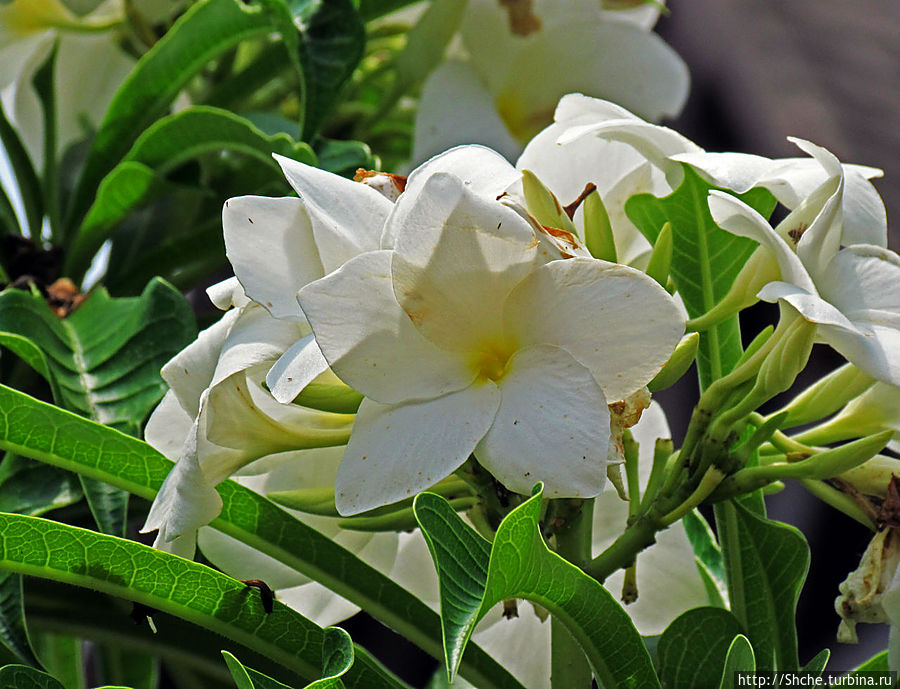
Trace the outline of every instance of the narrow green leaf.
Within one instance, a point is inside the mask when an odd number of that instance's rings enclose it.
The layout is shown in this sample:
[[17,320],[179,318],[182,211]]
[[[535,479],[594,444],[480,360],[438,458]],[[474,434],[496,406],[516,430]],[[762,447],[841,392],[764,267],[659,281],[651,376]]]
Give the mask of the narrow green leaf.
[[732,609],[753,646],[758,667],[762,670],[797,671],[799,667],[795,618],[798,598],[809,567],[809,548],[803,535],[794,527],[766,519],[739,503],[731,502],[720,506],[727,514],[727,519],[719,521],[727,526],[727,533],[720,532],[720,539],[729,546],[724,549],[727,567],[733,575],[729,576],[729,598]]
[[86,685],[84,673],[84,651],[82,641],[70,635],[52,632],[50,633],[37,633],[33,635],[35,649],[38,656],[42,661],[45,670],[57,680],[67,689],[86,689]]
[[[26,337],[9,332],[0,331],[0,344],[15,354],[45,379],[50,386],[54,399],[59,399],[60,392],[55,378],[51,373],[47,359],[40,347]],[[2,303],[2,293],[0,293],[0,303]]]
[[[740,269],[757,245],[751,240],[735,236],[717,227],[708,209],[707,198],[711,187],[689,166],[683,165],[685,176],[681,185],[668,197],[658,198],[650,194],[641,194],[631,197],[626,204],[626,213],[648,240],[655,246],[660,230],[667,222],[671,223],[673,244],[670,273],[691,318],[702,315],[724,297]],[[697,361],[702,388],[728,371],[742,352],[739,327],[735,317],[701,334],[701,338]],[[766,189],[754,189],[738,197],[767,217],[775,207],[775,198]]]
[[344,689],[344,684],[341,679],[350,669],[354,662],[354,652],[352,640],[346,631],[338,627],[330,627],[325,629],[325,637],[323,645],[322,666],[322,678],[308,685],[305,689]]
[[290,687],[259,672],[243,665],[236,657],[227,651],[221,651],[234,681],[238,689],[290,689]]
[[851,676],[860,672],[866,672],[881,671],[886,672],[890,670],[888,659],[888,651],[886,650],[877,654],[849,673]]
[[659,682],[646,647],[628,615],[602,585],[548,548],[540,532],[541,491],[539,486],[532,497],[514,510],[503,520],[491,545],[466,524],[445,499],[432,493],[419,494],[414,502],[416,515],[427,541],[439,575],[446,659],[451,678],[464,648],[477,622],[496,604],[509,598],[524,598],[540,604],[564,624],[583,649],[599,682],[607,689],[619,687],[660,687]]
[[40,236],[43,212],[40,181],[36,173],[31,160],[18,134],[9,122],[0,104],[0,142],[5,150],[23,203],[28,228],[31,236]]
[[20,575],[9,572],[0,572],[0,641],[5,649],[18,660],[31,666],[40,667],[40,663],[35,656],[30,643],[25,623],[23,600],[22,579]]
[[62,684],[50,675],[28,666],[12,664],[0,668],[0,688],[5,689],[65,689]]
[[[30,578],[26,581],[25,596],[29,628],[37,632],[61,633],[91,641],[100,646],[125,655],[150,657],[160,660],[170,667],[188,668],[212,682],[216,689],[228,685],[230,676],[221,658],[222,636],[170,615],[153,614],[155,630],[135,614],[131,602],[96,592],[44,579]],[[284,682],[296,682],[296,675],[261,655],[234,642],[231,647],[250,663]]]
[[[307,678],[317,676],[324,634],[323,630],[293,610],[276,601],[272,613],[265,612],[256,597],[249,595],[245,585],[210,568],[134,542],[34,517],[0,514],[0,567],[26,575],[37,576],[106,592],[188,620],[252,648]],[[363,653],[347,674],[347,685],[372,689],[379,687],[392,688],[405,686]]]
[[200,155],[227,151],[250,156],[271,169],[273,177],[281,179],[281,170],[271,154],[276,153],[310,164],[315,164],[316,158],[308,144],[295,142],[286,134],[267,136],[248,120],[224,110],[207,106],[195,106],[178,113],[164,117],[153,124],[139,137],[123,160],[101,182],[96,199],[87,213],[78,236],[70,249],[66,272],[71,276],[79,277],[89,264],[92,257],[117,224],[136,208],[166,191],[167,187],[162,178],[169,171]]
[[[225,481],[217,486],[224,510],[211,525],[310,577],[362,608],[436,658],[443,657],[440,618],[429,607],[391,580],[330,539],[295,518],[262,496],[232,481]],[[106,482],[150,500],[154,499],[173,463],[144,442],[37,400],[0,384],[0,447]],[[470,682],[486,689],[497,688],[522,689],[521,685],[503,668],[475,645],[469,644],[458,673]]]
[[744,635],[740,634],[734,638],[728,650],[720,683],[718,689],[737,689],[742,685],[738,683],[735,672],[753,672],[757,669],[753,649],[748,639]]
[[808,673],[812,673],[818,676],[822,674],[826,667],[831,654],[830,650],[826,648],[818,653],[801,669],[801,672]]
[[687,514],[682,520],[687,537],[695,554],[698,566],[706,584],[711,604],[720,607],[726,607],[727,591],[727,583],[722,552],[708,523],[699,511],[695,509]]
[[159,668],[157,658],[141,650],[137,651],[107,644],[98,646],[95,651],[100,676],[107,684],[117,686],[125,686],[135,689],[156,689],[159,681]]
[[274,31],[270,14],[258,5],[235,0],[204,0],[195,4],[179,18],[169,31],[141,59],[115,95],[93,141],[84,169],[78,181],[67,223],[70,230],[79,225],[102,178],[121,160],[136,139],[150,123],[162,115],[185,85],[212,60],[244,40],[268,35]]
[[51,510],[67,506],[77,502],[83,497],[78,478],[69,472],[42,464],[13,454],[7,454],[0,466],[0,511],[31,516],[39,516]]
[[303,72],[302,109],[304,114],[301,139],[311,140],[332,108],[340,89],[350,77],[363,55],[365,44],[365,26],[351,0],[286,0],[298,29],[298,50]]
[[742,630],[738,620],[727,610],[717,607],[702,607],[687,611],[674,620],[662,634],[657,648],[660,678],[666,689],[693,689],[699,687],[714,687],[722,678],[728,652],[733,640]]

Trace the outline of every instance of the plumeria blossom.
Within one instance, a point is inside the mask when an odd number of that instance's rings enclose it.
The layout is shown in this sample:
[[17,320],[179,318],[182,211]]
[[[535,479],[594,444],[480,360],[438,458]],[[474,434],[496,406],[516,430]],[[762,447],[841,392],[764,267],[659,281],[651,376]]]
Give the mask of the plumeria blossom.
[[[678,522],[659,534],[655,544],[642,552],[636,561],[638,599],[625,607],[641,635],[659,635],[675,617],[691,608],[706,605],[710,602],[682,524]],[[499,608],[490,612],[477,627],[472,637],[475,642],[495,658],[525,685],[533,689],[550,689],[550,632],[552,620],[536,613],[530,602],[518,601],[518,617],[506,619]],[[438,606],[437,580],[421,576],[423,571],[432,572],[434,567],[424,539],[417,535],[402,542],[392,577],[434,607]],[[594,499],[592,555],[597,556],[620,535],[628,517],[628,504],[610,489]],[[643,412],[640,422],[630,430],[640,446],[639,470],[642,490],[650,473],[655,438],[666,438],[670,434],[663,410],[655,403]],[[604,584],[615,596],[621,589],[625,573],[620,570],[609,577]],[[470,687],[464,679],[457,678],[453,686]]]
[[[519,206],[501,203],[451,172],[436,171],[419,181],[411,177],[383,232],[391,248],[361,254],[331,274],[301,289],[297,297],[329,365],[343,381],[366,396],[359,410],[353,434],[336,479],[336,505],[341,514],[353,514],[408,497],[452,473],[472,454],[509,489],[525,493],[541,479],[549,496],[595,496],[603,487],[609,442],[608,402],[623,400],[644,386],[667,360],[683,331],[683,320],[673,301],[655,282],[636,270],[581,256],[560,260],[543,249],[543,233]],[[443,162],[459,164],[464,156],[458,154]]]
[[99,122],[114,93],[134,65],[134,60],[121,49],[115,29],[124,18],[123,0],[107,0],[86,16],[77,16],[59,0],[13,0],[0,5],[0,64],[4,65],[0,78],[0,94],[5,112],[18,131],[36,164],[40,165],[43,157],[42,142],[42,115],[38,98],[31,83],[34,73],[47,57],[55,43],[58,49],[55,65],[55,88],[58,150],[62,151],[70,143],[85,136],[85,121],[95,125]]
[[278,357],[305,333],[302,324],[274,319],[262,308],[248,300],[233,280],[213,291],[214,300],[221,305],[236,305],[163,367],[162,375],[171,388],[149,419],[144,435],[149,443],[178,463],[166,480],[149,513],[144,530],[159,530],[156,546],[188,556],[193,552],[196,530],[218,516],[222,504],[214,486],[256,458],[284,451],[341,445],[349,439],[353,414],[330,413],[276,401],[263,385],[266,374]]
[[760,299],[788,304],[810,322],[816,324],[818,337],[833,347],[859,368],[875,378],[895,386],[900,384],[900,294],[896,289],[900,276],[900,257],[881,245],[851,243],[859,237],[844,231],[844,172],[839,160],[826,150],[802,140],[793,140],[801,149],[810,154],[827,173],[827,178],[774,229],[755,211],[734,197],[720,192],[712,192],[708,203],[714,219],[724,230],[759,241],[763,255],[778,272],[774,281],[766,283],[757,295]]
[[617,101],[652,120],[678,115],[686,100],[689,78],[685,62],[652,30],[660,11],[653,3],[627,10],[605,10],[594,0],[537,0],[527,22],[511,22],[508,13],[494,0],[469,0],[459,31],[462,48],[432,72],[424,85],[415,124],[413,159],[417,162],[457,144],[478,143],[493,147],[512,161],[530,138],[548,124],[559,97],[568,92],[579,91]]

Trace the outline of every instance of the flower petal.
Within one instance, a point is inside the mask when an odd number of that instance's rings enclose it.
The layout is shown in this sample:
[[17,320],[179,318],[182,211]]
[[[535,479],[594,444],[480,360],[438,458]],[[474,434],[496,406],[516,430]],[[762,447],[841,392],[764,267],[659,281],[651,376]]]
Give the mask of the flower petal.
[[360,253],[377,249],[383,225],[393,206],[382,194],[368,186],[281,156],[275,155],[288,181],[298,194],[309,216],[315,241],[325,273],[329,273]]
[[731,195],[718,191],[711,191],[708,200],[709,207],[714,220],[719,227],[733,234],[755,240],[772,254],[777,261],[783,280],[793,284],[806,291],[815,294],[816,290],[811,278],[800,260],[783,239],[758,212]]
[[247,305],[250,301],[246,295],[240,283],[236,277],[232,277],[226,279],[207,288],[206,293],[211,302],[218,308],[223,311],[227,310],[233,306],[238,307]]
[[507,302],[503,318],[507,331],[522,342],[552,344],[563,348],[591,372],[601,387],[608,403],[622,400],[651,380],[667,361],[684,331],[683,317],[674,301],[656,282],[639,271],[623,266],[593,259],[574,258],[549,263],[536,270],[514,290]]
[[295,298],[296,292],[304,285],[323,276],[324,272],[309,216],[303,202],[295,198],[272,198],[253,196],[230,198],[224,205],[222,216],[226,253],[238,279],[249,297],[269,311],[274,318],[302,320],[303,316]]
[[189,414],[180,403],[173,390],[169,390],[153,411],[144,429],[144,440],[167,457],[175,461],[179,458],[185,439],[190,431],[195,417]]
[[509,362],[506,374],[498,384],[501,394],[500,405],[492,425],[475,450],[478,461],[509,489],[527,495],[537,481],[543,481],[547,497],[591,497],[599,494],[605,484],[609,437],[609,415],[606,399],[590,372],[562,348],[549,345],[537,345],[518,351]]
[[876,246],[857,245],[842,249],[827,266],[828,280],[820,286],[820,292],[824,298],[833,304],[851,319],[855,320],[852,314],[864,310],[880,310],[900,314],[900,257],[890,250]]
[[462,389],[470,384],[475,375],[463,362],[437,347],[419,333],[396,300],[391,281],[391,251],[378,251],[364,254],[350,261],[332,274],[301,289],[298,299],[316,334],[316,340],[323,354],[337,375],[350,386],[374,400],[385,403],[394,403],[417,398],[426,399]]
[[315,339],[314,335],[311,333],[299,340],[278,359],[266,376],[266,382],[273,396],[278,402],[287,403],[292,402],[306,386],[322,373],[328,369],[328,364]]
[[417,164],[449,148],[462,144],[479,144],[490,147],[511,161],[521,151],[522,145],[510,134],[496,109],[492,98],[470,65],[459,60],[447,60],[436,68],[424,83],[415,120],[412,161]]
[[534,268],[538,241],[530,224],[515,211],[493,200],[486,200],[471,190],[459,179],[447,173],[437,173],[427,180],[417,203],[395,235],[395,251],[391,267],[394,292],[399,303],[420,332],[437,345],[448,350],[468,352],[477,351],[502,339],[502,309],[506,294]]
[[811,293],[793,284],[781,281],[775,281],[767,284],[758,294],[760,299],[773,303],[784,301],[795,309],[807,320],[821,326],[833,326],[851,331],[859,335],[853,324],[838,309],[815,293]]
[[351,515],[407,498],[427,488],[447,476],[463,464],[490,427],[500,402],[500,393],[492,383],[486,383],[426,401],[397,405],[384,405],[364,399],[357,415],[354,430],[338,472],[335,485],[337,510],[344,515]]
[[209,386],[213,378],[223,346],[231,329],[241,314],[241,310],[235,309],[225,313],[221,319],[205,330],[200,332],[197,338],[162,367],[161,374],[183,408],[193,420],[199,413],[201,395]]

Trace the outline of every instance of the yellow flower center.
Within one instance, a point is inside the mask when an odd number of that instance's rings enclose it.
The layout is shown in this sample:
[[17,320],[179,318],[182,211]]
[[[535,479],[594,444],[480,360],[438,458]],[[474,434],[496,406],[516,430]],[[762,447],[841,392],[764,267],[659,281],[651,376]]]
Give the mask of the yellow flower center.
[[476,373],[476,382],[483,383],[489,380],[496,383],[503,379],[508,373],[509,360],[518,348],[510,342],[506,341],[489,342],[472,355],[470,364]]

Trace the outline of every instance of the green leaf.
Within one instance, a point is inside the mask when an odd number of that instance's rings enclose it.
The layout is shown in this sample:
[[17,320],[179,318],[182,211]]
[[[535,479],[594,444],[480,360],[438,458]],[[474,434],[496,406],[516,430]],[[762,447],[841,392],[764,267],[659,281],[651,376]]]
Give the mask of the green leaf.
[[727,583],[722,552],[708,523],[699,511],[695,509],[688,513],[682,520],[686,534],[694,552],[698,568],[705,585],[711,605],[727,608]]
[[12,664],[0,668],[0,688],[5,689],[65,689],[62,684],[50,675],[28,666]]
[[290,687],[259,672],[244,666],[233,654],[223,650],[221,653],[225,660],[232,677],[238,689],[290,689]]
[[421,493],[415,500],[415,512],[438,570],[446,660],[451,681],[463,650],[476,624],[496,604],[509,598],[523,598],[538,603],[563,623],[584,651],[599,682],[607,689],[619,687],[660,687],[648,652],[629,616],[602,585],[548,548],[540,532],[541,490],[540,485],[531,498],[511,512],[501,523],[492,545],[465,523],[445,499],[432,493]]
[[302,139],[311,140],[334,105],[339,90],[350,77],[363,55],[365,44],[365,26],[351,0],[286,0],[299,30],[298,50],[303,72],[303,82],[301,95],[303,116]]
[[[689,165],[683,165],[684,179],[681,185],[668,197],[658,198],[650,194],[635,195],[628,200],[625,207],[628,216],[651,243],[655,244],[659,233],[666,222],[672,223],[673,249],[670,273],[690,317],[701,316],[725,296],[739,271],[756,246],[755,242],[720,229],[713,220],[707,204],[708,193],[712,188]],[[702,389],[729,371],[742,352],[738,317],[734,317],[702,333],[697,360]],[[775,199],[767,189],[753,189],[738,197],[766,217],[774,210]]]
[[877,654],[852,671],[850,674],[851,676],[860,672],[873,672],[877,671],[886,672],[890,670],[888,659],[888,651],[886,650]]
[[268,136],[247,120],[222,109],[205,106],[196,106],[158,120],[139,137],[123,160],[101,182],[96,198],[85,218],[78,236],[71,248],[67,266],[70,275],[80,276],[92,257],[117,224],[137,207],[167,190],[163,178],[165,174],[188,161],[201,155],[228,151],[250,156],[270,169],[274,178],[282,179],[280,167],[271,155],[275,153],[310,164],[315,164],[316,158],[308,144],[295,142],[286,134]]
[[99,667],[99,676],[110,685],[131,687],[133,689],[156,689],[159,679],[158,659],[142,650],[138,651],[108,644],[96,647],[96,661]]
[[726,527],[726,533],[720,532],[721,542],[729,544],[724,550],[729,573],[729,597],[732,611],[741,624],[753,647],[759,669],[770,670],[797,671],[799,667],[795,619],[797,602],[808,570],[810,558],[808,545],[802,534],[794,527],[761,517],[740,503],[730,502],[720,506],[728,517],[718,522]]
[[715,687],[722,677],[728,652],[733,640],[742,630],[738,620],[727,610],[717,607],[702,607],[687,611],[674,620],[662,634],[657,649],[660,678],[666,689],[692,689],[696,687]]
[[[323,630],[285,605],[275,602],[273,612],[267,613],[245,585],[210,568],[134,542],[34,517],[0,514],[0,567],[22,574],[47,578],[112,594],[185,619],[250,647],[305,677],[317,676],[323,641]],[[377,687],[394,688],[404,686],[363,652],[348,673],[347,685],[372,689]]]
[[195,338],[196,332],[190,307],[178,291],[161,281],[152,281],[138,298],[113,299],[102,288],[94,291],[84,303],[66,318],[59,318],[40,297],[21,290],[6,290],[0,294],[0,329],[28,339],[46,354],[47,367],[60,388],[59,403],[66,408],[121,430],[137,431],[148,413],[164,394],[166,387],[159,374],[160,366]]
[[325,633],[322,655],[322,678],[308,685],[307,689],[344,689],[344,685],[341,679],[350,669],[354,662],[354,651],[351,637],[346,631],[338,627],[327,627]]
[[[0,331],[0,344],[15,354],[46,380],[50,386],[54,399],[59,399],[60,393],[55,377],[51,373],[47,359],[40,347],[27,338],[13,333]],[[0,293],[0,300],[2,300],[2,293]]]
[[[158,372],[163,364],[192,340],[196,333],[191,311],[183,297],[169,285],[159,280],[150,283],[139,298],[113,299],[102,288],[94,291],[82,305],[65,318],[58,317],[39,295],[17,290],[0,292],[0,329],[25,338],[44,351],[43,368],[49,372],[61,405],[95,420],[131,433],[137,433],[145,417],[165,392],[166,387]],[[93,479],[82,477],[82,487],[98,526],[107,533],[124,535],[128,494],[104,485]]]
[[0,140],[8,158],[23,204],[30,236],[40,236],[43,213],[43,203],[41,193],[41,183],[36,173],[31,160],[22,142],[16,131],[8,120],[0,104]]
[[[29,629],[36,632],[63,631],[68,635],[92,641],[97,645],[126,656],[142,656],[158,659],[170,667],[174,665],[186,668],[210,680],[216,689],[229,685],[229,674],[221,658],[222,636],[177,618],[153,612],[155,631],[134,612],[131,602],[97,592],[43,579],[30,578],[26,581],[25,596]],[[232,649],[257,667],[285,682],[296,682],[296,675],[250,649],[233,642]],[[112,682],[104,663],[104,682]]]
[[[443,657],[440,618],[431,609],[404,589],[336,543],[292,516],[265,498],[233,481],[225,481],[216,486],[224,507],[212,526],[274,558],[327,587],[365,610],[436,658]],[[101,480],[150,500],[154,497],[174,464],[146,443],[29,397],[0,384],[0,447]],[[469,644],[458,673],[478,687],[520,689],[521,685],[503,668],[475,645]]]
[[741,685],[737,683],[736,672],[753,672],[757,669],[753,649],[748,639],[744,635],[740,634],[734,638],[728,650],[722,675],[719,685],[719,689],[737,689]]
[[5,512],[35,516],[76,503],[82,498],[82,492],[78,478],[69,472],[42,464],[13,454],[7,454],[0,466],[0,512]]
[[321,139],[314,148],[318,159],[319,168],[347,177],[352,177],[359,168],[368,169],[376,169],[380,168],[380,163],[367,144],[357,141],[346,141]]
[[824,671],[830,657],[830,650],[826,648],[818,653],[801,669],[801,672],[812,673],[818,676]]
[[53,631],[49,633],[35,633],[33,637],[36,652],[42,661],[46,671],[62,684],[67,689],[86,689],[84,673],[84,651],[82,641],[70,635]]
[[68,216],[67,225],[70,229],[79,226],[101,180],[119,162],[146,127],[164,113],[181,90],[212,60],[244,40],[268,35],[277,30],[273,23],[271,13],[258,5],[235,0],[204,0],[191,6],[161,39],[143,56],[115,95],[93,141],[85,166],[77,184]]
[[18,660],[34,667],[39,667],[40,663],[35,656],[31,646],[25,623],[22,586],[22,576],[9,572],[0,572],[0,642],[7,651]]

